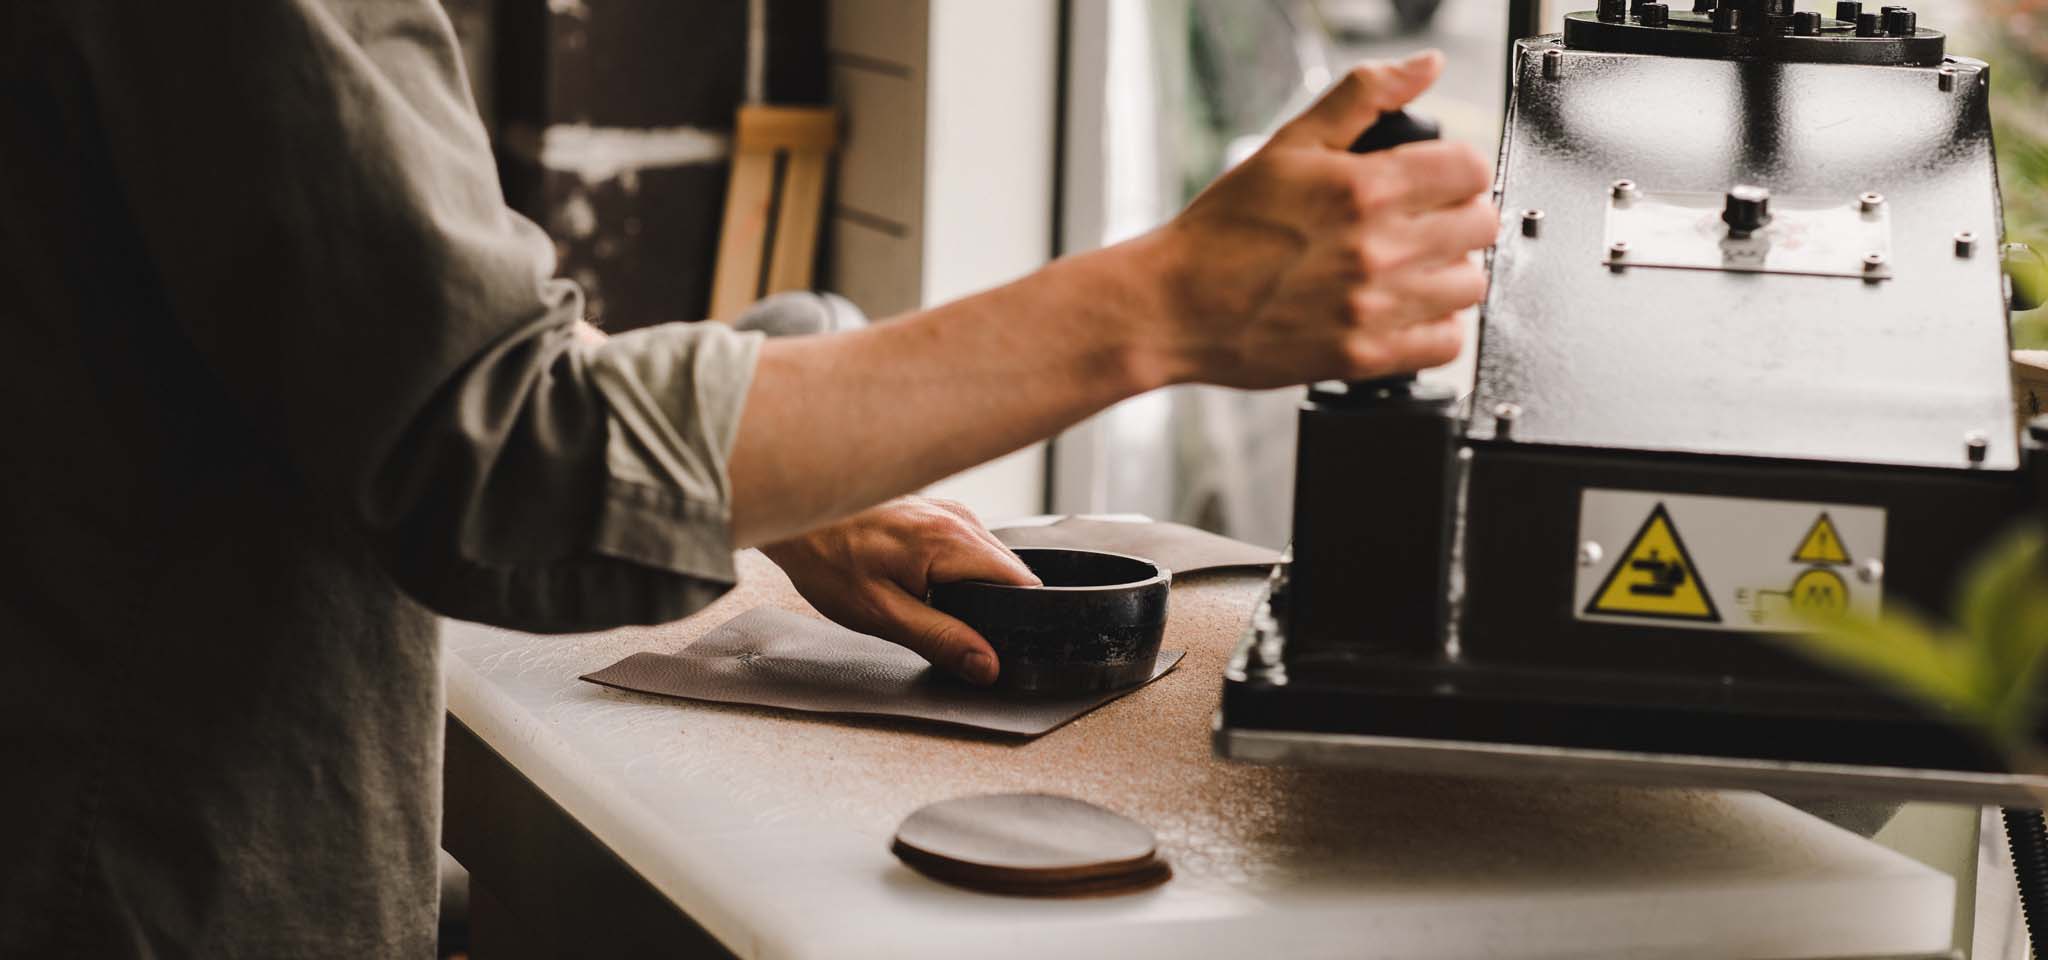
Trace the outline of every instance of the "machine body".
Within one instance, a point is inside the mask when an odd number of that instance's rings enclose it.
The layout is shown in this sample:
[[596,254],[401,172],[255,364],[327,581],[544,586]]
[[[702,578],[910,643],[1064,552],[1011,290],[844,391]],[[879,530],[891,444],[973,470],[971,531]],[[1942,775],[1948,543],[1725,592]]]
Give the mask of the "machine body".
[[1779,0],[1692,13],[1645,3],[1568,15],[1564,34],[1519,41],[1496,186],[1505,226],[1491,257],[1474,392],[1463,405],[1423,388],[1318,387],[1302,408],[1293,547],[1226,680],[1217,750],[1247,760],[1381,765],[1477,773],[1554,773],[1682,785],[1802,788],[1933,798],[2001,799],[2028,781],[2003,772],[1994,753],[1925,710],[1802,658],[1785,642],[1815,611],[1946,610],[1965,564],[2036,505],[2040,472],[2014,409],[2009,378],[2009,297],[1998,255],[2002,224],[1992,151],[1987,64],[1945,55],[1943,35],[1895,16],[1875,34],[1855,3],[1821,17]]

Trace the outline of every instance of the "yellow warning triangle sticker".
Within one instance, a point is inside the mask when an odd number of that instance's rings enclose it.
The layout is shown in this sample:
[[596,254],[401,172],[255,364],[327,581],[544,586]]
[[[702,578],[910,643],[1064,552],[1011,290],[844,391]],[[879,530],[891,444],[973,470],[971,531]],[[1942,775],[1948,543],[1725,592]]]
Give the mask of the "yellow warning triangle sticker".
[[1813,564],[1848,564],[1852,562],[1830,517],[1824,511],[1802,539],[1792,558],[1793,562]]
[[1713,622],[1721,620],[1696,567],[1664,505],[1659,502],[1595,592],[1585,612],[1592,614]]

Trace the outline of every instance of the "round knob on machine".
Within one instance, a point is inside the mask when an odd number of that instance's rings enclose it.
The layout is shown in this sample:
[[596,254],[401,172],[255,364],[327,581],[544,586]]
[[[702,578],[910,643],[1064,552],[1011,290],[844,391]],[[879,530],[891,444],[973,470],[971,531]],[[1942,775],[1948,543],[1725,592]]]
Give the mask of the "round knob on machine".
[[1910,9],[1902,7],[1886,7],[1883,16],[1883,30],[1886,35],[1896,37],[1911,37],[1917,32],[1917,14]]
[[1598,19],[1603,22],[1611,23],[1624,22],[1627,18],[1628,0],[1599,0],[1597,11]]
[[1752,185],[1738,185],[1727,191],[1722,219],[1728,226],[1731,235],[1739,239],[1747,237],[1768,225],[1772,219],[1770,208],[1770,190]]
[[1736,31],[1738,24],[1737,19],[1738,9],[1731,5],[1724,4],[1714,9],[1711,18],[1711,26],[1713,31],[1719,33],[1732,33]]
[[1865,12],[1858,15],[1856,23],[1856,36],[1860,38],[1871,38],[1883,36],[1883,30],[1881,16],[1877,13]]
[[1819,36],[1822,18],[1818,12],[1812,11],[1801,11],[1793,14],[1792,20],[1794,36]]
[[1858,0],[1838,0],[1836,6],[1835,19],[1854,25],[1862,11],[1862,3]]
[[1669,7],[1666,3],[1651,2],[1644,4],[1638,8],[1637,15],[1640,25],[1647,27],[1666,27],[1669,23]]

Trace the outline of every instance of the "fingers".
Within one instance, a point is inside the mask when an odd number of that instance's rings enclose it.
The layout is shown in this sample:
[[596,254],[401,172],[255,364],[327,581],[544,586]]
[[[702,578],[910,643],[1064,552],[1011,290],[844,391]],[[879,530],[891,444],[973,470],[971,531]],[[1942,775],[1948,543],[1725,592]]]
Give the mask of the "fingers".
[[988,538],[964,536],[936,547],[927,566],[927,580],[932,583],[974,580],[1017,586],[1037,586],[1042,581],[1012,552],[987,534]]
[[1484,270],[1468,260],[1460,260],[1439,267],[1406,271],[1390,279],[1387,286],[1400,304],[1396,326],[1403,327],[1463,310],[1478,303],[1485,297],[1489,280]]
[[[985,527],[974,513],[964,505],[950,500],[928,499],[924,501],[958,520],[958,529],[940,532],[942,537],[947,537],[947,548],[938,551],[928,569],[928,579],[933,582],[972,579],[1019,586],[1038,586],[1041,582],[1010,548]],[[956,535],[964,531],[971,539]]]
[[1456,313],[1392,331],[1355,335],[1346,351],[1347,369],[1343,376],[1348,379],[1362,379],[1421,370],[1450,363],[1460,355],[1464,340],[1464,330]]
[[1347,149],[1383,112],[1403,107],[1433,84],[1443,69],[1443,55],[1436,50],[1425,50],[1396,63],[1370,62],[1353,68],[1312,106],[1282,127],[1272,139],[1277,143],[1319,144],[1337,150]]
[[1386,238],[1381,243],[1398,263],[1437,263],[1463,258],[1470,253],[1493,245],[1500,229],[1499,213],[1493,204],[1485,198],[1475,197],[1461,205],[1414,215],[1398,229],[1398,236]]
[[1358,176],[1368,184],[1361,192],[1369,198],[1380,198],[1380,205],[1414,213],[1461,205],[1491,190],[1492,172],[1483,155],[1468,143],[1441,140],[1406,144],[1382,153],[1358,158],[1354,163]]
[[883,588],[876,597],[880,618],[869,628],[878,636],[912,650],[934,665],[971,683],[986,685],[994,682],[999,670],[993,650],[979,634],[962,622],[936,610],[901,590]]

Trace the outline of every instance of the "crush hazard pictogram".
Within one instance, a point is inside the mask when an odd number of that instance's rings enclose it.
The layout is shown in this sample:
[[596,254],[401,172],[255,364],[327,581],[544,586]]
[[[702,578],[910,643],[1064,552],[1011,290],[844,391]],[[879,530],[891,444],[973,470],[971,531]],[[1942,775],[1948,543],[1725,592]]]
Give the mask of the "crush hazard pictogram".
[[1793,562],[1811,564],[1850,564],[1851,559],[1837,529],[1827,513],[1822,513],[1802,539],[1792,558]]
[[1715,622],[1721,619],[1695,564],[1662,502],[1657,504],[1593,595],[1585,614]]

